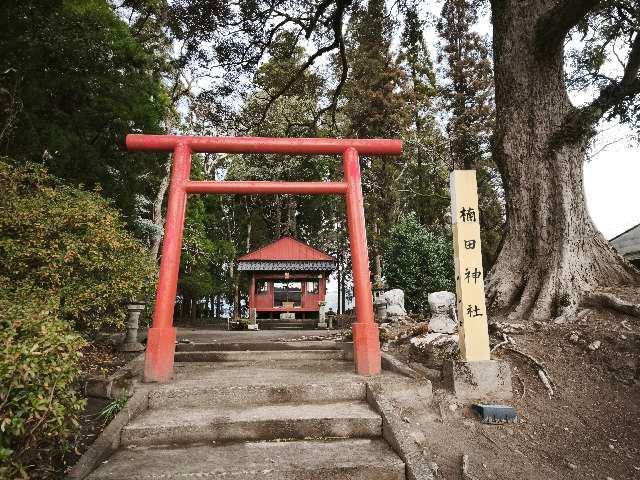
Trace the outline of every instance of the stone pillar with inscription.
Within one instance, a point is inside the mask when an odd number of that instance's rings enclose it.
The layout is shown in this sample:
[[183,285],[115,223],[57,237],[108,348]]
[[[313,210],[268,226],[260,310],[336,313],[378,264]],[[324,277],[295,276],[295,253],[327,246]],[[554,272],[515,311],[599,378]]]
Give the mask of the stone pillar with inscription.
[[461,361],[446,362],[443,368],[443,375],[450,388],[460,397],[465,400],[499,399],[503,400],[512,399],[510,367],[506,362],[490,360],[490,354],[487,313],[485,304],[484,275],[481,250],[480,227],[476,177],[476,170],[454,170],[450,175],[452,228],[455,264],[456,292],[456,307],[459,323],[459,342]]
[[487,316],[485,303],[484,276],[482,261],[478,202],[475,170],[459,170],[451,172],[451,206],[457,302],[456,307],[460,324],[459,335],[461,357],[467,361],[482,361],[490,359]]
[[320,301],[318,302],[319,306],[319,320],[317,326],[317,328],[326,329],[328,326],[326,322],[326,302],[324,301]]

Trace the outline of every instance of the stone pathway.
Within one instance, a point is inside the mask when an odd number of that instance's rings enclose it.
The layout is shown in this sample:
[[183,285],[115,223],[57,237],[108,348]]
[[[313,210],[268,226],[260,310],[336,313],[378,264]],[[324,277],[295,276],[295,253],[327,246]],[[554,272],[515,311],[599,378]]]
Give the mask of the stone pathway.
[[[367,402],[368,383],[373,379],[353,374],[353,362],[346,360],[341,345],[331,341],[312,342],[274,342],[284,332],[270,332],[266,335],[258,335],[254,332],[182,332],[179,338],[197,338],[201,343],[178,345],[175,380],[169,384],[155,386],[148,391],[148,408],[122,428],[119,449],[87,478],[92,480],[115,479],[181,479],[188,478],[313,480],[342,479],[359,479],[399,480],[405,478],[405,464],[382,437],[383,419]],[[402,382],[407,379],[385,372],[374,381]],[[285,332],[293,338],[301,336],[299,332]]]

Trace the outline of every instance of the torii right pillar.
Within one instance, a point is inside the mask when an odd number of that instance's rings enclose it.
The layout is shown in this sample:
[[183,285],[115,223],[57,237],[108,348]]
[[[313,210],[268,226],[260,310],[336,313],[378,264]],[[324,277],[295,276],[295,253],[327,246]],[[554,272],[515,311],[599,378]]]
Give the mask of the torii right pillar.
[[456,302],[459,325],[459,343],[461,360],[445,362],[443,369],[444,380],[461,401],[512,400],[511,373],[509,363],[502,361],[491,361],[490,353],[487,314],[485,302],[484,277],[481,249],[480,226],[476,176],[475,170],[454,170],[450,175],[451,211],[457,298]]

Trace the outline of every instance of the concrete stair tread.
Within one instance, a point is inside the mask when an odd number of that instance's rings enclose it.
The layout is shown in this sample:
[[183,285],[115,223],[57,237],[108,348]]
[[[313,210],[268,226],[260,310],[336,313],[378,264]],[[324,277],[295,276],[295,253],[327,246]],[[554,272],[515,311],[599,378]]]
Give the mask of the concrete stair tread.
[[373,410],[367,403],[360,401],[344,402],[308,403],[301,404],[295,403],[287,403],[272,405],[249,406],[236,408],[230,407],[195,407],[161,408],[148,410],[141,415],[133,419],[124,429],[131,429],[141,426],[164,425],[211,425],[226,423],[272,420],[351,418],[380,418],[378,413]]
[[[307,377],[297,376],[295,371],[290,371],[288,376],[275,376],[267,369],[261,368],[254,371],[232,370],[222,369],[216,378],[187,379],[176,381],[172,384],[160,386],[149,394],[149,408],[154,409],[160,408],[213,407],[233,407],[286,404],[291,403],[305,403],[334,402],[366,400],[366,384],[362,378],[337,378],[330,376],[323,378],[319,376]],[[236,377],[234,382],[226,373],[234,373]]]
[[177,351],[174,358],[176,362],[214,362],[221,361],[225,362],[232,361],[245,361],[249,360],[257,362],[261,362],[269,360],[334,360],[341,359],[345,356],[342,350],[332,349],[318,349],[314,350],[252,350],[230,351]]
[[265,342],[261,341],[249,342],[216,342],[218,343],[192,342],[188,343],[180,342],[176,345],[176,352],[195,351],[298,351],[321,350],[342,350],[342,345],[333,340],[316,340],[312,341],[291,341],[281,342],[277,341]]
[[329,437],[343,438],[360,437],[370,438],[381,435],[382,421],[380,416],[364,401],[344,401],[340,402],[265,405],[240,407],[215,407],[163,408],[148,410],[125,426],[122,432],[122,442],[126,445],[147,445],[165,443],[183,443],[209,441],[223,441],[320,438]]
[[[250,380],[255,384],[268,383],[272,377],[291,383],[314,381],[324,381],[328,378],[342,380],[346,377],[364,379],[355,373],[353,361],[345,360],[343,358],[326,360],[320,359],[307,359],[302,361],[295,359],[283,360],[256,365],[255,362],[223,361],[213,363],[207,362],[183,362],[175,361],[174,366],[174,382],[186,379],[198,380],[214,377],[218,378],[222,376],[222,380],[234,385],[236,375],[240,375],[243,379],[243,384]],[[257,370],[263,375],[254,375]],[[384,376],[391,372],[383,371]]]
[[246,442],[224,445],[191,445],[183,447],[140,447],[120,450],[89,476],[89,480],[124,479],[130,480],[203,478],[220,479],[232,479],[325,480],[329,478],[339,480],[400,480],[404,479],[404,464],[382,439],[348,439],[346,440],[271,442]]

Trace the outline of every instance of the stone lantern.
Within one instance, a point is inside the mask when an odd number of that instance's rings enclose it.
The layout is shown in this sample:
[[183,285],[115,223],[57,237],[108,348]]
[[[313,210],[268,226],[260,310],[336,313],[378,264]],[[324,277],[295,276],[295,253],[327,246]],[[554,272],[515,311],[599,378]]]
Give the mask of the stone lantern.
[[136,352],[144,350],[146,348],[137,340],[139,325],[139,319],[141,314],[145,308],[145,303],[135,301],[131,301],[127,306],[128,316],[126,324],[127,328],[126,336],[124,342],[117,347],[118,351],[125,352]]
[[376,319],[379,324],[385,321],[386,315],[387,302],[384,296],[386,285],[380,280],[375,280],[372,285],[372,290],[374,309]]

